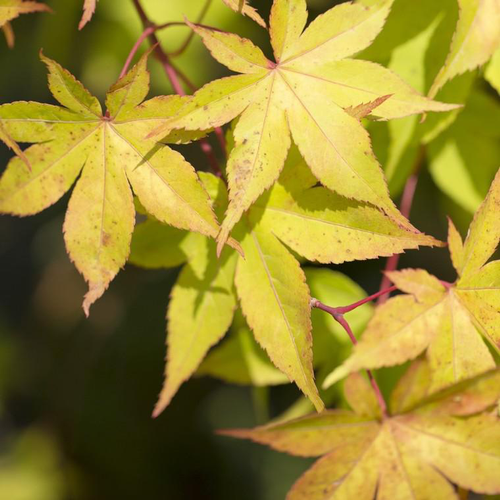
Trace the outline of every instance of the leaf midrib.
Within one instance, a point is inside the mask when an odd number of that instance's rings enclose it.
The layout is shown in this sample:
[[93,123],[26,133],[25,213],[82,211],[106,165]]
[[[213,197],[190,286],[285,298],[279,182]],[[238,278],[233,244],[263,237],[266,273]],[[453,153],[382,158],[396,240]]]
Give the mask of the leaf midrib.
[[[305,388],[309,386],[300,355],[291,326],[280,299],[274,284],[273,279],[261,248],[257,237],[253,231],[249,231],[253,240],[270,286],[284,321],[293,347],[299,362],[300,372],[303,378]],[[282,244],[278,242],[278,244]]]
[[[65,159],[68,155],[76,149],[87,139],[99,129],[101,125],[99,121],[99,125],[91,130],[78,141],[72,145],[72,147],[66,151],[63,155],[57,158],[54,162],[49,165],[42,171],[33,177],[31,177],[24,183],[18,186],[16,186],[16,190],[9,196],[8,196],[2,200],[6,201],[17,195],[20,191],[24,189],[39,178],[44,175],[61,161]],[[56,143],[59,141],[55,140],[53,141]],[[83,168],[83,163],[81,168],[79,169]]]
[[372,235],[398,239],[399,240],[408,240],[414,242],[416,239],[405,236],[399,236],[391,235],[383,233],[379,233],[365,229],[357,228],[353,226],[349,226],[339,223],[322,219],[317,218],[296,212],[276,207],[268,206],[259,209],[265,211],[267,210],[279,212],[293,217],[301,218],[315,222],[319,224],[331,225],[343,228],[349,230],[366,233]]
[[[371,19],[372,16],[369,16],[360,22],[343,31],[338,33],[317,45],[313,47],[295,55],[291,56],[283,61],[282,62],[283,64],[288,63],[295,60],[300,58],[307,54],[316,50],[324,45],[341,36],[347,33],[356,29],[364,23]],[[314,23],[314,20],[302,34],[297,43],[300,44],[301,39],[308,31]],[[371,14],[375,14],[380,10],[378,9]]]
[[399,419],[393,419],[392,422],[399,426],[409,430],[417,434],[423,434],[423,435],[445,443],[459,447],[477,454],[482,455],[493,458],[500,461],[500,455],[490,453],[468,446],[464,443],[458,442],[452,439],[446,438],[445,439],[442,435],[438,435],[431,432],[423,430],[419,428],[415,428],[408,424],[403,422]]
[[[113,124],[110,124],[110,128],[116,135],[120,139],[141,158],[142,164],[147,166],[153,171],[155,175],[185,206],[195,215],[198,220],[203,222],[206,227],[208,226],[210,229],[214,229],[207,220],[202,217],[195,209],[192,205],[185,200],[182,195],[175,190],[158,172],[154,166],[149,162],[151,161],[145,159],[143,154],[126,138],[120,134]],[[214,233],[214,231],[208,232],[207,230],[207,234]],[[125,170],[127,177],[129,176],[127,171]]]
[[[343,156],[337,148],[330,138],[317,121],[314,115],[307,107],[293,88],[287,80],[285,76],[280,72],[280,75],[296,99],[301,105],[306,112],[310,117],[318,129],[328,142],[334,150],[337,155],[342,161],[349,170],[365,185],[369,192],[372,192],[375,196],[376,199],[380,200],[380,196],[374,191],[370,185],[350,164]],[[379,201],[381,207],[386,207],[386,203]]]

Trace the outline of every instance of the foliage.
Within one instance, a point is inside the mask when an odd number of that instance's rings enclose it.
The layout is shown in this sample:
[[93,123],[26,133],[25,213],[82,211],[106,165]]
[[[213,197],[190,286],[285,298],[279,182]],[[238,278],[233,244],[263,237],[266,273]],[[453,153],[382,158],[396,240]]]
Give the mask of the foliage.
[[[227,382],[263,388],[293,382],[304,395],[276,421],[252,430],[225,430],[226,435],[250,439],[298,456],[323,456],[294,484],[289,499],[458,498],[455,488],[499,495],[500,427],[495,407],[500,398],[498,360],[500,352],[500,261],[492,260],[500,240],[499,104],[500,0],[424,0],[417,6],[409,0],[360,0],[339,3],[309,22],[306,0],[273,0],[268,24],[246,0],[223,0],[224,4],[268,31],[274,60],[247,38],[186,19],[190,34],[180,51],[197,35],[214,58],[237,75],[220,77],[186,97],[182,82],[190,84],[158,41],[157,32],[180,23],[153,24],[138,0],[133,1],[145,29],[130,53],[121,74],[105,95],[105,112],[98,100],[68,70],[39,52],[48,70],[48,87],[58,105],[21,101],[0,105],[0,139],[15,153],[0,180],[0,212],[21,216],[35,215],[59,201],[74,185],[63,226],[67,254],[90,287],[82,302],[86,316],[126,262],[149,269],[181,268],[167,307],[167,354],[164,385],[152,416],[158,416],[191,376],[211,375]],[[423,269],[398,269],[398,255],[407,250],[446,245],[420,231],[408,220],[417,178],[427,166],[436,185],[463,210],[453,208],[457,228],[449,217],[448,250],[458,277],[454,283],[443,281]],[[395,284],[369,297],[351,278],[325,266],[388,257],[385,276]],[[12,46],[10,21],[22,13],[49,10],[43,3],[15,0],[0,0],[0,24]],[[157,58],[178,95],[147,97],[151,86],[147,59]],[[386,403],[373,370],[411,362]],[[180,153],[200,145],[212,172],[192,166]],[[98,0],[84,0],[80,30],[92,19]],[[154,46],[129,68],[142,42],[148,38]],[[464,241],[460,233],[467,212],[475,214]],[[226,158],[221,161],[210,139],[213,131]],[[342,393],[332,385],[347,376]],[[402,192],[400,209],[392,200]],[[485,66],[484,79],[476,69]]]
[[500,424],[496,415],[486,412],[500,397],[499,372],[495,370],[461,385],[456,385],[432,398],[426,397],[429,382],[427,362],[419,361],[410,367],[397,386],[391,398],[392,416],[380,422],[380,411],[367,380],[358,374],[354,374],[347,380],[345,389],[347,400],[354,411],[332,410],[283,423],[272,424],[251,430],[238,430],[224,431],[226,435],[249,439],[298,456],[324,456],[295,483],[287,498],[292,499],[358,498],[364,500],[375,498],[422,499],[436,498],[449,500],[457,498],[451,481],[463,488],[485,493],[497,493],[500,487],[498,472],[500,452],[492,442],[500,438]]
[[500,325],[500,288],[499,261],[487,262],[500,242],[500,227],[497,221],[497,215],[500,204],[500,174],[498,172],[487,197],[475,215],[464,242],[450,219],[448,242],[452,261],[459,277],[455,285],[441,282],[423,270],[410,269],[389,273],[390,278],[398,288],[408,294],[394,297],[378,309],[351,357],[327,378],[326,385],[333,383],[348,373],[365,368],[375,368],[402,363],[419,355],[423,350],[427,349],[432,375],[431,391],[435,391],[484,372],[495,366],[495,361],[481,338],[486,338],[497,351],[500,347],[499,329]]

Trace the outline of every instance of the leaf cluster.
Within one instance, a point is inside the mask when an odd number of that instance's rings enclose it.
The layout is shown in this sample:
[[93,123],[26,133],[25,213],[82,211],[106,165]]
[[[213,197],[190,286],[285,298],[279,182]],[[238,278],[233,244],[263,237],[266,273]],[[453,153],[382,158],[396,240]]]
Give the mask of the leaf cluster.
[[[309,23],[306,0],[273,0],[268,25],[247,1],[223,0],[226,5],[268,30],[274,61],[248,39],[199,24],[187,23],[217,61],[236,74],[210,82],[190,96],[157,96],[149,99],[148,51],[108,89],[104,107],[71,73],[41,53],[48,70],[48,85],[57,105],[23,101],[0,105],[0,139],[15,152],[0,180],[0,212],[21,216],[33,215],[56,203],[74,184],[63,227],[68,255],[89,285],[83,304],[86,315],[126,262],[152,269],[182,267],[168,303],[165,382],[153,414],[158,417],[189,377],[209,374],[234,383],[264,386],[293,382],[308,400],[291,408],[286,417],[316,408],[318,414],[225,434],[256,441],[299,456],[323,456],[292,488],[289,499],[456,499],[455,485],[483,493],[500,493],[500,425],[493,409],[500,396],[497,362],[500,351],[500,260],[491,260],[500,240],[500,186],[498,132],[478,119],[488,113],[500,124],[498,102],[474,83],[473,69],[488,63],[484,78],[499,91],[500,1],[448,0],[438,3],[425,0],[419,8],[409,9],[410,0],[360,0],[338,4]],[[328,265],[393,256],[418,247],[445,245],[415,228],[390,198],[426,161],[438,187],[470,211],[477,210],[464,241],[450,218],[447,246],[458,277],[455,283],[444,282],[420,268],[386,273],[400,293],[373,310],[363,290],[342,274],[303,264]],[[227,162],[222,174],[196,169],[171,145],[187,145],[226,125]],[[413,361],[396,386],[387,412],[374,375],[361,372]],[[41,3],[17,0],[0,0],[0,24],[9,38],[9,21],[23,12],[49,10]],[[352,410],[324,410],[331,397],[326,389],[345,377],[345,399]],[[486,168],[479,174],[486,199],[466,174],[476,153]],[[327,308],[331,317],[313,308],[321,302],[352,303],[350,308]],[[80,29],[91,19],[97,0],[85,0]],[[424,59],[436,39],[442,58]],[[451,25],[454,35],[448,48],[440,38]],[[359,341],[349,353],[343,331]],[[167,73],[176,71],[160,48]],[[383,160],[383,169],[372,148],[372,139]],[[446,182],[456,172],[458,180],[454,188]],[[454,4],[457,15],[445,19]],[[470,130],[488,130],[475,138]]]

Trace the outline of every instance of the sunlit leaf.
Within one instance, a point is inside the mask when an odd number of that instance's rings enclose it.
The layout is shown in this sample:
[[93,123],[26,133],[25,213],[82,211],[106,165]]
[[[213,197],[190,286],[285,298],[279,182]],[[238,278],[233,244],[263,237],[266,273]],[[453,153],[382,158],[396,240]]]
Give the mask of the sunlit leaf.
[[396,118],[426,111],[446,111],[455,107],[429,100],[416,92],[397,76],[383,67],[366,61],[346,59],[367,47],[382,28],[393,0],[372,1],[369,5],[346,3],[336,6],[317,18],[302,32],[306,19],[305,0],[277,0],[273,3],[270,20],[270,31],[276,62],[267,60],[260,49],[247,40],[234,35],[198,26],[192,26],[216,59],[234,71],[247,73],[212,82],[195,94],[193,100],[182,109],[175,120],[157,130],[157,135],[171,128],[205,129],[224,124],[242,114],[234,130],[235,146],[230,155],[228,165],[230,203],[218,240],[221,245],[238,221],[264,191],[273,185],[281,172],[292,137],[315,176],[323,185],[346,197],[376,205],[392,216],[403,226],[409,228],[408,222],[399,213],[389,197],[384,177],[372,152],[369,137],[357,118],[345,111],[390,95],[388,99],[378,101],[371,114],[384,119]]
[[442,284],[423,270],[407,270],[389,273],[391,279],[406,295],[394,297],[378,308],[360,342],[354,347],[353,354],[327,377],[324,385],[327,387],[350,373],[365,368],[369,369],[395,365],[414,358],[426,349],[432,373],[431,393],[465,379],[470,378],[494,367],[495,362],[482,338],[486,338],[496,350],[500,349],[500,261],[495,261],[485,264],[496,249],[500,240],[500,231],[498,223],[500,172],[496,177],[485,200],[476,213],[463,246],[459,234],[450,223],[450,244],[453,262],[460,277],[456,285]]
[[[475,492],[492,494],[500,492],[500,478],[497,472],[500,465],[500,423],[496,417],[487,413],[472,415],[478,411],[482,411],[500,396],[500,387],[491,383],[498,380],[498,372],[471,381],[466,388],[452,387],[453,397],[459,400],[462,394],[484,403],[463,410],[460,418],[441,413],[450,400],[449,394],[440,394],[430,403],[421,392],[422,382],[406,385],[404,399],[415,403],[413,411],[378,420],[376,414],[369,415],[365,406],[358,406],[359,398],[368,396],[369,384],[357,378],[359,396],[352,400],[354,412],[334,410],[293,420],[250,429],[228,430],[221,433],[229,436],[250,439],[296,456],[322,456],[294,485],[287,496],[287,500],[346,500],[354,498],[361,500],[384,499],[422,499],[437,498],[445,500],[457,500],[453,483]],[[405,376],[400,383],[408,384],[421,369],[417,365],[409,378]],[[482,397],[491,390],[490,397]]]
[[106,97],[108,111],[103,114],[100,103],[68,72],[56,63],[41,55],[49,70],[49,89],[63,107],[29,102],[7,104],[0,106],[0,124],[13,140],[20,142],[37,142],[23,153],[33,168],[29,172],[16,157],[11,160],[0,182],[0,208],[2,212],[23,216],[37,213],[56,202],[71,186],[80,175],[70,201],[64,225],[65,241],[70,257],[89,284],[89,291],[85,298],[84,309],[87,314],[92,303],[101,296],[128,257],[135,216],[131,187],[149,212],[161,221],[181,229],[187,229],[215,237],[219,228],[208,197],[193,168],[179,153],[144,137],[182,106],[183,99],[175,96],[154,98],[141,104],[148,91],[149,77],[146,67],[146,56],[125,76],[112,87]]
[[[436,240],[421,233],[402,228],[396,222],[368,204],[349,201],[321,187],[314,187],[316,181],[294,147],[277,184],[258,200],[239,224],[236,232],[244,253],[244,257],[231,254],[237,260],[235,282],[240,305],[256,340],[266,351],[273,364],[302,390],[319,410],[323,406],[314,383],[310,305],[311,297],[303,272],[297,260],[283,243],[292,248],[300,256],[320,262],[341,262],[393,254],[422,245],[440,244]],[[199,261],[198,250],[207,246],[200,241],[204,236],[191,235],[185,240],[181,231],[167,228],[156,221],[150,220],[139,226],[133,241],[132,261],[145,267],[171,267],[187,260],[187,265],[181,273],[181,282],[194,273],[188,270]],[[189,317],[197,314],[189,294],[201,294],[193,278],[181,287],[179,282],[174,288],[176,317],[174,324],[192,321]],[[193,373],[211,345],[220,339],[229,324],[219,327],[202,323],[204,333],[202,337],[212,339],[196,351],[196,360],[187,371],[178,368],[171,373],[183,373],[181,382]],[[206,190],[211,194],[218,215],[227,207],[227,194],[224,184],[213,175],[201,173]],[[203,252],[204,271],[197,274],[217,280],[220,263],[210,249],[209,257]],[[342,281],[345,293],[336,296],[345,300],[364,296],[362,291],[344,277]],[[366,305],[351,316],[359,318],[354,326],[359,329],[365,324],[370,306]],[[179,366],[183,357],[178,353],[169,355],[169,364]],[[184,326],[182,340],[188,338],[197,328]],[[309,211],[307,199],[314,203],[315,199],[322,200]],[[168,402],[179,384],[175,384],[169,390]],[[234,342],[229,344],[227,350],[241,348]],[[214,352],[215,360],[219,349],[225,357],[223,345]],[[243,365],[237,377],[243,378],[242,372],[248,370]],[[182,346],[186,349],[192,344],[184,342]],[[168,247],[179,244],[175,251]],[[149,260],[147,252],[153,246]],[[192,242],[195,236],[199,237],[198,242]],[[313,232],[308,234],[307,224]],[[170,322],[173,316],[169,311]]]
[[460,11],[459,18],[448,57],[443,67],[437,76],[429,92],[430,97],[434,97],[442,86],[449,80],[465,72],[473,69],[485,63],[492,55],[500,44],[500,5],[497,0],[458,0]]

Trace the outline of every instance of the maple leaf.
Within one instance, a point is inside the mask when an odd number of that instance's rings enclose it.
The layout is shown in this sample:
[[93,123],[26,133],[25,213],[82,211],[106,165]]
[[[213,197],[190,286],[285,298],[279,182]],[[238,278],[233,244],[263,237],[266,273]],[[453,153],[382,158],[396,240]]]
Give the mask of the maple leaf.
[[322,456],[293,486],[287,496],[287,500],[348,500],[396,499],[401,500],[438,498],[445,500],[453,500],[457,498],[452,482],[465,489],[481,493],[494,494],[500,492],[500,422],[496,416],[485,411],[494,405],[500,396],[500,372],[496,370],[440,393],[431,399],[425,397],[426,381],[420,372],[425,371],[425,366],[419,361],[401,378],[392,396],[393,416],[381,419],[370,385],[360,374],[353,374],[346,382],[346,397],[354,412],[343,410],[331,410],[286,422],[281,422],[251,429],[226,430],[220,433],[232,437],[250,439],[279,451],[299,456],[312,457]]
[[487,339],[496,350],[500,352],[500,261],[487,262],[500,242],[500,227],[498,223],[498,215],[500,208],[500,174],[499,170],[486,198],[476,213],[464,244],[450,219],[448,242],[453,264],[459,276],[455,285],[444,285],[436,278],[425,271],[409,269],[388,274],[397,287],[408,294],[392,298],[379,308],[350,357],[327,377],[324,386],[329,386],[349,373],[365,368],[369,369],[399,364],[415,357],[428,347],[427,355],[433,372],[431,389],[435,391],[464,379],[485,371],[496,365],[483,339]]
[[429,96],[434,97],[447,81],[465,72],[470,71],[487,62],[495,51],[500,45],[500,2],[496,0],[458,0],[460,15],[447,59],[437,76],[429,92]]
[[246,0],[222,0],[225,4],[235,12],[239,12],[244,15],[249,17],[259,24],[262,27],[266,28],[266,23],[254,8],[250,6]]
[[369,46],[382,27],[393,0],[370,2],[370,6],[360,3],[342,3],[317,18],[303,32],[307,19],[306,0],[274,0],[270,18],[270,35],[276,62],[269,61],[251,41],[234,35],[190,24],[216,59],[233,71],[243,74],[217,80],[200,89],[172,121],[156,130],[156,134],[163,134],[172,127],[189,130],[204,129],[222,125],[241,115],[234,131],[235,146],[229,158],[227,167],[230,197],[230,204],[218,239],[220,248],[241,216],[263,192],[275,182],[281,171],[291,143],[290,133],[316,178],[325,186],[343,196],[376,205],[395,218],[403,226],[410,227],[391,201],[383,174],[372,151],[369,136],[356,117],[344,110],[368,103],[390,94],[390,98],[381,101],[372,114],[381,119],[392,119],[426,111],[447,111],[456,106],[432,101],[420,95],[392,72],[374,63],[347,58]]
[[95,11],[97,3],[97,0],[84,0],[83,13],[82,17],[79,24],[78,29],[81,30],[91,19]]
[[[72,185],[82,171],[70,200],[64,224],[64,236],[69,255],[90,286],[83,305],[87,314],[91,304],[101,296],[128,257],[131,235],[136,221],[131,186],[146,209],[158,219],[179,228],[187,229],[216,237],[219,227],[208,198],[193,168],[180,154],[165,146],[144,139],[148,132],[162,123],[183,104],[184,99],[177,96],[157,97],[142,103],[149,90],[149,77],[146,54],[127,74],[111,87],[106,97],[107,112],[103,114],[99,102],[68,72],[52,60],[41,56],[49,70],[49,89],[63,107],[31,102],[17,102],[0,106],[0,124],[14,141],[38,143],[23,152],[33,169],[20,168],[18,157],[11,160],[0,181],[0,212],[23,216],[35,214],[56,202]],[[179,134],[170,137],[175,142],[190,141],[194,136]]]
[[4,142],[18,157],[22,159],[28,168],[28,169],[32,169],[30,164],[29,161],[17,143],[12,139],[3,126],[0,121],[0,140]]
[[[154,413],[158,415],[169,403],[182,383],[194,373],[210,347],[221,339],[231,324],[237,301],[257,341],[267,352],[274,365],[296,383],[318,410],[324,408],[313,380],[310,292],[300,265],[284,244],[311,261],[334,263],[385,256],[422,245],[439,244],[432,238],[402,227],[371,205],[348,200],[322,187],[315,187],[317,182],[294,147],[278,182],[256,202],[234,230],[246,256],[239,256],[229,248],[222,253],[221,260],[217,260],[215,242],[209,240],[193,245],[183,239],[184,259],[188,262],[173,289],[168,311],[168,353],[165,384]],[[216,213],[223,213],[227,206],[228,194],[222,181],[209,174],[200,173],[207,190],[212,196]],[[153,221],[149,221],[148,234],[137,232],[132,248],[143,249],[155,241]],[[147,256],[142,250],[139,256],[132,255],[132,262],[147,263]],[[193,234],[190,238],[204,238]],[[175,258],[171,265],[177,265]]]
[[35,1],[17,0],[0,0],[0,26],[5,34],[8,46],[12,48],[14,44],[14,34],[10,24],[10,21],[22,14],[45,11],[46,12],[53,12],[47,5]]

